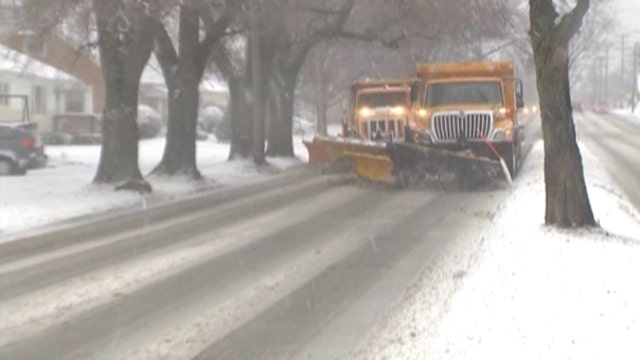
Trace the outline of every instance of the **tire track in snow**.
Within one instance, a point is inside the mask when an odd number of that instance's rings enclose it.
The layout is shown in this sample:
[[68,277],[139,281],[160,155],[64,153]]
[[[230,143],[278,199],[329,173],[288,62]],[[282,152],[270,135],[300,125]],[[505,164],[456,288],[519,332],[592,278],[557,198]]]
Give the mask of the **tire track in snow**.
[[[6,263],[0,266],[0,274],[3,280],[0,284],[0,301],[5,300],[105,267],[109,267],[132,258],[139,257],[149,252],[174,245],[186,239],[199,236],[213,228],[241,221],[245,218],[253,216],[285,206],[302,198],[324,191],[332,187],[325,181],[317,178],[290,187],[287,191],[280,189],[272,190],[216,207],[177,217],[159,224],[113,235],[103,239],[89,240],[63,248],[57,248],[50,254],[41,254]],[[190,226],[181,226],[187,222]]]
[[269,230],[261,233],[258,240],[230,251],[221,256],[196,264],[124,296],[120,296],[90,311],[83,312],[68,321],[60,322],[30,337],[21,337],[20,341],[0,349],[0,356],[32,358],[48,357],[59,358],[82,358],[93,357],[96,353],[137,333],[147,331],[146,326],[155,319],[173,311],[177,311],[200,298],[231,289],[238,278],[249,279],[259,276],[265,269],[269,269],[280,261],[287,260],[301,248],[308,247],[308,242],[301,240],[314,235],[316,241],[320,241],[326,224],[341,224],[347,216],[383,205],[384,194],[369,190],[344,188],[344,192],[330,195],[335,198],[330,207],[311,198],[299,207],[290,208],[293,214],[298,214],[309,208],[313,214],[302,217],[294,215],[277,231]]
[[[310,200],[314,207],[307,207],[292,213],[291,207],[286,207],[238,224],[223,228],[213,233],[204,235],[181,244],[108,268],[93,272],[60,284],[2,303],[0,310],[0,346],[34,334],[42,330],[62,322],[71,321],[74,317],[99,307],[115,299],[121,298],[151,284],[244,246],[264,236],[281,231],[292,223],[315,216],[333,207],[338,207],[364,194],[342,188],[338,188],[299,202]],[[283,218],[288,220],[278,222]]]
[[[191,304],[185,314],[182,312],[162,321],[168,326],[154,326],[160,334],[143,334],[126,339],[127,344],[119,344],[115,353],[107,353],[99,358],[108,359],[117,356],[129,359],[190,359],[194,357],[208,345],[222,338],[305,284],[310,282],[329,267],[345,258],[363,246],[372,246],[369,240],[389,227],[402,222],[405,217],[432,200],[431,196],[424,196],[417,201],[414,193],[399,193],[384,203],[384,207],[373,207],[353,216],[350,222],[334,227],[327,223],[327,231],[320,235],[321,242],[301,250],[292,261],[282,261],[276,266],[266,271],[257,279],[251,279],[249,284],[238,285],[238,291],[230,292],[226,298],[215,301],[205,299],[196,305]],[[376,220],[382,217],[388,217],[388,222],[382,223]],[[388,208],[400,210],[390,214]],[[122,353],[122,347],[131,349]]]

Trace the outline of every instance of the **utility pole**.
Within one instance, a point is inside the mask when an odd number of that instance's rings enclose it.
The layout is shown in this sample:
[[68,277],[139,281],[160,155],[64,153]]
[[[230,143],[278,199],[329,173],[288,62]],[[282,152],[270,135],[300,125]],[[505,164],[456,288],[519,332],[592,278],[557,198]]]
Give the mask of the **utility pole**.
[[[589,79],[591,83],[597,83],[599,80],[598,62],[597,58],[593,59],[593,63],[590,70]],[[591,96],[590,102],[594,105],[597,103],[598,99],[598,93],[596,85],[591,87],[591,91],[590,98]]]
[[623,34],[621,37],[621,78],[620,89],[622,89],[621,98],[621,108],[624,108],[624,73],[625,63],[624,59],[625,51],[625,38],[630,34]]
[[609,51],[610,49],[608,44],[606,50],[605,64],[605,68],[604,89],[604,100],[606,105],[609,106],[609,94],[608,90],[609,74]]
[[637,100],[638,88],[638,48],[639,42],[635,42],[633,49],[633,72],[632,77],[633,75],[632,82],[632,95],[631,112],[634,114]]
[[257,7],[257,0],[249,0],[250,31],[250,44],[252,81],[253,115],[253,156],[254,162],[258,165],[263,165],[265,162],[265,132],[264,113],[262,109],[263,102],[262,89],[260,37],[258,26]]
[[[600,82],[601,80],[604,85],[606,82],[606,58],[602,57],[598,59],[600,60],[599,68]],[[599,95],[601,104],[605,104],[606,102],[606,87],[602,87]]]

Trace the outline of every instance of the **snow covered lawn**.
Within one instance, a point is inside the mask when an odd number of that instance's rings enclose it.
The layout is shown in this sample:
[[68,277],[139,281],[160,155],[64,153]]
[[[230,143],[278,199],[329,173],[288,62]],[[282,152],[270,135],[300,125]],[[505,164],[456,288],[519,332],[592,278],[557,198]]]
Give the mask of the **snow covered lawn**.
[[397,309],[376,329],[358,354],[360,358],[389,359],[640,359],[640,216],[615,187],[594,156],[582,147],[592,206],[603,229],[577,232],[555,230],[543,226],[544,196],[542,143],[538,143],[533,150],[507,201],[487,229],[471,236],[466,247],[459,245],[421,276],[415,288],[409,290]]
[[[170,179],[154,177],[149,179],[154,189],[154,193],[145,197],[129,192],[114,192],[111,187],[102,187],[90,185],[98,164],[100,151],[100,146],[47,146],[46,151],[50,158],[49,165],[46,169],[30,171],[25,177],[0,177],[0,235],[14,232],[70,218],[117,208],[141,205],[143,201],[159,201],[220,186],[229,186],[233,183],[244,181],[257,181],[270,174],[257,172],[251,162],[226,162],[229,145],[210,140],[197,142],[198,165],[206,181],[189,183],[181,179]],[[164,146],[164,138],[141,140],[139,162],[143,174],[149,173],[160,161]],[[309,158],[300,137],[296,137],[294,141],[296,154],[300,160],[284,159],[271,159],[270,163],[277,169],[285,169]]]

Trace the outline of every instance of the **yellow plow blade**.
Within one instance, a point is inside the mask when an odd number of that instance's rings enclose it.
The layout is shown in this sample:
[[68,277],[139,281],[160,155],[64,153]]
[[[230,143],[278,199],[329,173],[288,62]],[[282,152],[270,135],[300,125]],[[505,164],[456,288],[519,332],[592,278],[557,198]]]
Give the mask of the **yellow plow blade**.
[[388,156],[354,152],[345,152],[345,156],[349,158],[355,169],[357,175],[364,179],[376,182],[381,182],[391,184],[395,183],[395,178],[393,174],[393,164],[391,160]]

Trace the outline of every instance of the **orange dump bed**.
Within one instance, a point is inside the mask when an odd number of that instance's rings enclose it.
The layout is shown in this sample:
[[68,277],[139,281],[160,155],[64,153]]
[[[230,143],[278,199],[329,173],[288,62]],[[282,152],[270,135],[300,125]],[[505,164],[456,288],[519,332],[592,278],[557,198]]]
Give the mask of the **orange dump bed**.
[[460,78],[479,77],[496,77],[506,79],[514,77],[514,64],[511,62],[473,62],[471,63],[450,63],[428,64],[418,64],[416,67],[416,73],[419,78],[426,81],[430,81],[444,79]]

